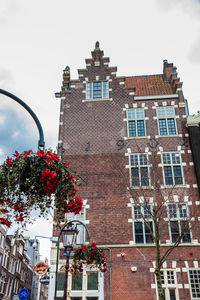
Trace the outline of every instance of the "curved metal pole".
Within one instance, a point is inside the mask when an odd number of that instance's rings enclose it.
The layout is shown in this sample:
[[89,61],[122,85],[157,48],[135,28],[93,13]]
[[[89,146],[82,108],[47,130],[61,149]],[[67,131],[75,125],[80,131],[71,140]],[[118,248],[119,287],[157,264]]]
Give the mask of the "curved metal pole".
[[86,226],[82,221],[77,220],[73,220],[71,221],[67,221],[61,229],[58,237],[57,246],[57,251],[56,266],[55,283],[55,287],[54,300],[58,299],[57,298],[57,281],[58,267],[59,253],[60,237],[65,228],[68,224],[75,223],[79,223],[84,226],[84,229],[85,227],[87,234],[87,238],[89,242],[90,240],[90,238],[88,230]]
[[0,89],[0,94],[3,94],[11,98],[17,102],[25,108],[30,114],[34,120],[37,126],[39,133],[39,137],[38,146],[44,148],[45,144],[43,130],[41,125],[37,117],[30,107],[24,102],[21,99],[14,95],[10,93],[9,92],[2,89]]

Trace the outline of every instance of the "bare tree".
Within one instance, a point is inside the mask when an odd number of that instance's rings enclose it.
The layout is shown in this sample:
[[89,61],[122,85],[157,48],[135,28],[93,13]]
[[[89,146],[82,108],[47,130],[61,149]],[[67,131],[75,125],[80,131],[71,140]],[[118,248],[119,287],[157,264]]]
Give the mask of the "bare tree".
[[[175,186],[179,185],[181,186],[183,178],[180,168],[175,167],[173,171],[173,182],[170,181],[169,167],[164,168],[164,175],[169,188],[165,188],[161,178],[162,178],[162,168],[158,166],[161,163],[160,156],[162,161],[170,158],[168,157],[157,155],[158,147],[158,143],[154,140],[149,143],[149,147],[151,154],[148,159],[147,154],[143,153],[136,143],[137,154],[129,154],[130,175],[129,178],[123,168],[118,168],[119,165],[114,157],[112,163],[114,168],[118,170],[120,176],[124,181],[133,204],[133,213],[136,220],[136,224],[139,225],[139,220],[143,220],[145,228],[146,240],[147,243],[154,243],[155,247],[155,273],[158,295],[159,300],[164,300],[165,298],[164,291],[162,287],[162,266],[174,249],[182,242],[191,242],[189,215],[186,203],[175,203],[173,200]],[[169,223],[171,234],[171,242],[168,247],[161,251],[161,247],[162,242],[166,236],[166,227]],[[184,193],[181,188],[178,191],[179,198],[183,197]],[[142,237],[138,234],[136,243],[139,243]],[[174,153],[173,159],[178,161],[179,157]],[[177,214],[181,217],[181,221],[177,221]],[[131,183],[128,181],[130,177]],[[163,228],[165,228],[165,234],[163,229]]]

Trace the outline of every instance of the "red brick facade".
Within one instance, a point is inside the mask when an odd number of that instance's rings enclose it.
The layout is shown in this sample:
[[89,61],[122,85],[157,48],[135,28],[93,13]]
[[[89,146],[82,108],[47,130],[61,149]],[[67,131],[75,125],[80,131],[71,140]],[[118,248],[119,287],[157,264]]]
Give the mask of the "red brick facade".
[[[174,270],[177,282],[166,288],[168,291],[165,299],[187,300],[200,298],[192,298],[188,276],[188,268],[200,270],[199,255],[199,223],[198,219],[199,211],[199,198],[195,175],[186,126],[186,109],[180,81],[172,64],[164,61],[163,74],[131,77],[116,77],[117,67],[109,67],[109,58],[104,57],[97,44],[91,59],[86,59],[86,69],[78,70],[79,80],[70,80],[69,73],[63,75],[63,83],[61,95],[60,125],[59,136],[59,148],[64,160],[69,162],[71,167],[80,177],[82,185],[78,191],[83,200],[87,200],[86,215],[87,225],[92,239],[100,246],[106,250],[108,270],[105,275],[104,286],[104,299],[111,300],[131,300],[156,299],[156,290],[154,273],[155,249],[154,244],[137,244],[134,239],[131,195],[138,197],[144,194],[150,198],[152,194],[152,190],[145,189],[141,191],[133,188],[131,193],[127,189],[130,183],[129,162],[129,155],[136,153],[148,153],[150,164],[158,163],[157,169],[160,180],[160,185],[165,190],[161,157],[162,152],[179,152],[181,156],[184,184],[174,187],[172,192],[166,188],[166,196],[175,203],[188,203],[189,216],[193,217],[191,221],[191,242],[182,244],[171,253],[163,267],[164,270]],[[175,107],[176,135],[159,136],[158,121],[156,115],[156,107]],[[145,115],[145,136],[128,137],[127,128],[127,111],[131,108],[143,108]],[[100,81],[109,81],[109,99],[86,99],[86,82],[97,82]],[[170,238],[166,212],[164,213],[161,240],[164,252],[169,245]],[[156,159],[152,162],[152,149],[156,149]],[[176,298],[170,293],[169,289],[176,289]]]

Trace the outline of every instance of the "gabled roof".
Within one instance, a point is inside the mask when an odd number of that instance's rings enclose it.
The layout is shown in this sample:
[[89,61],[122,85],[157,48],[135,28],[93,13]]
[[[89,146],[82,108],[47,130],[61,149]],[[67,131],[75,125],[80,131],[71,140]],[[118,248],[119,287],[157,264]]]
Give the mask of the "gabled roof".
[[125,88],[132,89],[136,90],[135,91],[135,96],[159,95],[168,94],[173,94],[174,92],[171,83],[169,82],[164,81],[163,74],[159,74],[157,75],[146,75],[140,76],[126,77],[125,80]]

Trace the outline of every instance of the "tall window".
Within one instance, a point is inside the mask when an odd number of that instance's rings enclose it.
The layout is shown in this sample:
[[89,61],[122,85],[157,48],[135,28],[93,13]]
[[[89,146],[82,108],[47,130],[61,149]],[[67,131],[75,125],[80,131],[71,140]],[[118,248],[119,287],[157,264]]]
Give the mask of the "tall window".
[[134,109],[129,109],[127,110],[128,128],[128,136],[131,137],[141,136],[145,136],[145,128],[144,113],[144,109],[142,108],[132,108]]
[[109,96],[109,88],[108,81],[95,81],[93,82],[87,82],[86,85],[86,98],[89,99],[107,99]]
[[200,299],[200,269],[189,269],[188,273],[189,277],[190,286],[191,294],[192,298],[190,299]]
[[162,285],[165,295],[165,299],[168,300],[178,300],[178,288],[176,278],[176,274],[174,270],[165,270],[161,271],[161,281]]
[[159,134],[162,135],[175,135],[176,133],[175,116],[174,107],[170,106],[165,106],[167,107],[157,107],[157,114],[159,129]]
[[133,226],[134,236],[134,240],[136,244],[146,244],[153,243],[152,233],[153,233],[152,211],[152,209],[151,205],[146,205],[142,206],[134,206],[133,209]]
[[131,154],[130,157],[130,168],[131,182],[131,186],[149,186],[149,170],[147,156],[146,154]]
[[162,160],[164,171],[165,186],[166,185],[181,185],[183,184],[183,180],[181,164],[181,158],[179,153],[171,152],[167,153],[163,153],[162,156]]
[[168,207],[168,213],[170,225],[170,234],[172,243],[175,243],[179,238],[181,243],[189,243],[192,241],[191,240],[188,217],[188,209],[186,204],[169,204]]

